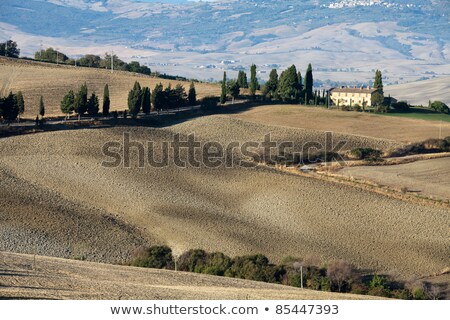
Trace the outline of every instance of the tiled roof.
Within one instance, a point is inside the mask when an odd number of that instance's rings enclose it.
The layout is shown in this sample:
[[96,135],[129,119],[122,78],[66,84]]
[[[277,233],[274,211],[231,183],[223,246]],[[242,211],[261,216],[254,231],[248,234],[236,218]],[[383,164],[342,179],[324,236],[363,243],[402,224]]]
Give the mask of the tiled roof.
[[345,87],[347,88],[334,88],[330,91],[333,93],[334,92],[340,93],[338,92],[347,93],[369,93],[369,94],[373,93],[377,91],[377,89],[373,88],[349,88]]

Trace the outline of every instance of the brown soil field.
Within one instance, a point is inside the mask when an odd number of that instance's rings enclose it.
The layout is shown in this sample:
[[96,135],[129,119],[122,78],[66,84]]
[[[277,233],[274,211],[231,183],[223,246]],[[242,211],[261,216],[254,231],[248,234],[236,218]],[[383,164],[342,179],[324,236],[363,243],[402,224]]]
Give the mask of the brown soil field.
[[378,299],[376,297],[315,291],[259,282],[173,271],[130,267],[37,256],[11,253],[0,252],[0,299],[44,299],[101,300],[247,300],[319,300]]
[[[94,90],[99,97],[101,109],[104,88],[105,84],[109,85],[111,105],[111,110],[126,110],[128,93],[136,80],[143,86],[149,87],[152,91],[156,84],[161,82],[164,86],[182,84],[188,90],[190,83],[163,79],[120,71],[111,72],[107,70],[59,65],[22,60],[8,59],[0,57],[0,96],[6,95],[11,91],[16,92],[22,90],[25,101],[25,117],[34,117],[38,114],[39,96],[43,96],[46,109],[46,116],[61,116],[60,103],[66,93],[70,90],[78,90],[81,85],[86,82],[89,96]],[[196,83],[197,98],[209,95],[220,95],[220,86],[211,84]]]
[[411,163],[388,166],[361,166],[344,168],[337,173],[360,179],[369,180],[379,184],[388,186],[399,189],[406,188],[408,191],[444,200],[450,200],[450,157],[426,160]]
[[442,137],[450,136],[450,123],[442,123],[435,121],[430,121],[382,116],[373,114],[353,112],[346,112],[338,110],[329,110],[321,108],[296,105],[267,105],[253,108],[241,113],[237,113],[234,117],[244,120],[269,125],[286,126],[290,127],[343,133],[361,136],[373,137],[405,143],[421,141],[431,138],[439,138],[440,126],[442,126]]
[[[0,167],[12,177],[9,184],[0,179],[0,191],[10,189],[12,184],[24,194],[24,200],[34,197],[38,200],[32,203],[39,226],[7,250],[46,255],[69,256],[58,251],[46,249],[54,239],[59,239],[70,230],[79,237],[89,237],[90,228],[78,228],[78,233],[73,231],[74,224],[60,230],[55,227],[47,231],[45,237],[41,236],[46,224],[54,223],[44,211],[58,206],[58,198],[73,204],[81,204],[98,224],[105,224],[97,230],[100,238],[106,233],[113,239],[127,239],[124,248],[132,241],[145,241],[150,244],[168,244],[178,254],[187,249],[200,248],[210,251],[221,251],[231,256],[258,253],[266,254],[272,261],[278,262],[287,255],[303,257],[312,254],[326,262],[335,259],[346,259],[360,268],[381,272],[393,272],[405,278],[423,276],[438,273],[448,266],[448,210],[405,202],[349,186],[283,173],[262,167],[250,168],[178,168],[170,161],[167,167],[157,168],[147,165],[142,168],[137,167],[136,151],[131,153],[131,168],[106,168],[101,166],[102,161],[111,159],[102,155],[102,145],[108,141],[122,141],[124,132],[129,132],[133,141],[154,141],[156,146],[165,141],[171,141],[175,132],[188,133],[195,132],[202,142],[250,139],[257,141],[262,140],[261,133],[274,132],[280,139],[285,134],[300,141],[304,132],[314,137],[314,133],[288,128],[284,131],[276,126],[261,126],[223,116],[215,116],[196,119],[163,129],[136,127],[72,130],[6,138],[0,140]],[[122,224],[138,230],[141,237],[133,240],[122,228],[115,228],[97,217],[103,211]],[[101,257],[90,251],[108,251],[101,240],[84,246],[85,254],[90,260],[102,261]],[[24,219],[14,222],[18,230],[28,230],[32,227]],[[0,218],[11,217],[8,207],[0,208]],[[16,194],[6,193],[4,202],[14,203]],[[9,238],[9,229],[1,224],[0,235]],[[376,139],[364,138],[366,142],[381,142]],[[72,243],[85,242],[74,237]]]

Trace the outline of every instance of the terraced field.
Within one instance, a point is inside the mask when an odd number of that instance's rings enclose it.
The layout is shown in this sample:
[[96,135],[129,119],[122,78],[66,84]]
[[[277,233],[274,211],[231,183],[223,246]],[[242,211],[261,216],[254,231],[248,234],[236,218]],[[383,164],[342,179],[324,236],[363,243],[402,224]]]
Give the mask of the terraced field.
[[[157,83],[161,83],[166,87],[170,82],[172,86],[180,83],[188,90],[190,82],[171,81],[127,72],[116,71],[112,73],[108,70],[48,64],[23,60],[6,59],[0,56],[0,95],[6,95],[11,91],[16,92],[22,90],[25,101],[25,117],[34,117],[38,114],[39,98],[42,94],[46,110],[46,116],[61,116],[60,103],[66,93],[70,90],[77,91],[82,84],[86,83],[90,94],[94,91],[99,95],[100,105],[102,104],[103,91],[105,84],[109,85],[111,104],[111,110],[126,110],[128,93],[136,80],[143,86],[148,86],[152,91]],[[199,83],[196,87],[198,98],[210,95],[220,95],[220,87],[216,85]]]
[[[222,116],[212,116],[197,119],[162,129],[132,127],[63,131],[13,137],[0,140],[0,167],[8,179],[0,179],[4,206],[0,210],[0,218],[9,222],[0,226],[0,236],[9,239],[26,231],[26,237],[15,237],[14,242],[0,242],[0,250],[70,257],[67,242],[83,244],[83,253],[90,261],[123,261],[128,255],[127,250],[140,243],[169,245],[178,253],[190,248],[201,248],[211,251],[221,251],[232,256],[262,252],[276,262],[289,255],[303,257],[312,254],[325,261],[344,259],[352,262],[360,268],[367,268],[379,272],[394,272],[405,278],[421,276],[438,273],[448,265],[448,211],[401,201],[347,186],[282,173],[261,167],[180,168],[174,165],[171,156],[168,167],[157,168],[146,165],[139,169],[136,148],[132,148],[129,167],[106,168],[101,165],[103,161],[112,159],[102,154],[102,145],[109,141],[123,141],[123,132],[129,132],[133,141],[153,141],[156,145],[173,140],[174,133],[180,133],[184,140],[189,133],[195,132],[200,141],[263,140],[262,134],[272,132],[277,139],[289,138],[299,142],[321,138],[324,133],[271,126],[263,126]],[[76,223],[65,224],[62,217],[55,220],[49,212],[58,212],[62,206],[67,208],[65,216],[86,216],[89,220],[75,231]],[[373,144],[388,147],[396,142],[349,136],[350,146]],[[17,220],[10,214],[22,210],[18,203],[28,204],[34,208]],[[109,237],[120,252],[110,256],[110,244],[103,240]],[[96,240],[86,241],[95,228]],[[45,229],[48,224],[55,224],[54,228]],[[24,196],[16,200],[19,193]]]

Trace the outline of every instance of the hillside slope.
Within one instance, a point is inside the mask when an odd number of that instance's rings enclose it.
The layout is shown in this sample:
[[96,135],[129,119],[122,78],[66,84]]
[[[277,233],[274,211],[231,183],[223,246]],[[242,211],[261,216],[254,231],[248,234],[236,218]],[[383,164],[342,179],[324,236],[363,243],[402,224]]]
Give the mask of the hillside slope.
[[243,300],[257,300],[261,299],[274,300],[280,299],[305,300],[317,300],[376,299],[376,297],[333,293],[299,289],[291,287],[237,279],[163,270],[138,268],[62,259],[39,256],[34,260],[34,256],[4,252],[0,252],[0,299],[27,299],[118,300]]
[[406,100],[409,104],[428,106],[429,99],[430,101],[440,100],[450,106],[450,77],[439,77],[439,78],[428,80],[412,82],[398,85],[386,86],[384,90],[386,95],[390,95],[398,100]]
[[[60,104],[65,94],[70,90],[77,91],[82,84],[86,83],[88,87],[88,95],[95,91],[99,97],[101,109],[104,86],[108,83],[111,103],[111,111],[127,109],[128,94],[136,80],[143,86],[148,86],[152,91],[156,84],[161,82],[164,86],[182,84],[188,91],[190,82],[171,81],[122,71],[112,73],[108,70],[58,65],[6,58],[0,57],[0,96],[6,95],[11,91],[16,92],[22,90],[25,101],[25,117],[34,117],[38,114],[39,96],[43,96],[47,116],[56,115],[62,115]],[[217,95],[221,92],[218,85],[198,83],[196,89],[198,98],[208,95]]]
[[[125,224],[137,228],[149,244],[168,244],[178,254],[188,249],[201,248],[211,251],[220,251],[232,256],[259,253],[265,254],[275,263],[289,255],[302,257],[311,254],[328,261],[335,259],[346,259],[361,268],[385,272],[394,271],[404,277],[421,276],[437,273],[447,266],[448,211],[401,201],[351,187],[285,174],[262,168],[225,167],[211,168],[177,167],[170,155],[168,167],[156,168],[145,163],[139,169],[135,147],[130,154],[130,167],[105,168],[101,163],[112,159],[102,154],[102,146],[109,141],[122,141],[124,132],[130,133],[131,139],[145,144],[149,141],[154,141],[156,155],[161,158],[160,145],[173,140],[175,133],[180,132],[182,139],[186,139],[186,134],[194,132],[202,143],[213,140],[220,142],[252,140],[261,142],[264,133],[274,132],[274,136],[282,140],[288,136],[299,142],[324,137],[313,132],[289,130],[284,131],[277,127],[261,126],[223,117],[214,116],[201,118],[163,129],[132,127],[63,131],[0,139],[0,166],[16,177],[45,190],[50,190],[73,203],[79,203],[91,210],[93,216],[98,212],[106,212]],[[61,237],[58,232],[49,230],[47,237],[38,238],[41,232],[30,233],[28,239],[22,239],[20,251],[31,253],[36,248],[26,243],[40,243],[39,254],[48,255],[44,246],[53,238]],[[35,191],[27,186],[22,192],[31,198]],[[88,244],[86,248],[88,257],[92,257],[91,250],[101,250]],[[0,215],[14,219],[8,211],[0,209]],[[1,191],[11,188],[1,179],[0,186]],[[16,221],[18,227],[28,228],[27,223]],[[221,135],[219,128],[233,128]],[[41,221],[42,229],[48,222],[44,216]],[[84,237],[84,228],[79,228],[79,237]],[[102,227],[98,231],[100,235],[109,230]],[[0,225],[0,233],[5,234],[4,225]],[[36,211],[37,219],[43,215]],[[67,234],[67,229],[62,229],[61,233]]]

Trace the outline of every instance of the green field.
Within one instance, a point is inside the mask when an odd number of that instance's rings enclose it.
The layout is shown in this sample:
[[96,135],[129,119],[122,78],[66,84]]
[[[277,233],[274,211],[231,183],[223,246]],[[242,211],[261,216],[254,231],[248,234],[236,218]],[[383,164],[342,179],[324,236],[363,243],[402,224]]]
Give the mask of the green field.
[[416,108],[412,108],[408,111],[402,112],[396,112],[380,114],[377,115],[390,116],[402,117],[406,118],[426,120],[435,121],[441,121],[450,122],[450,116],[449,114],[439,113],[425,108],[415,107]]

